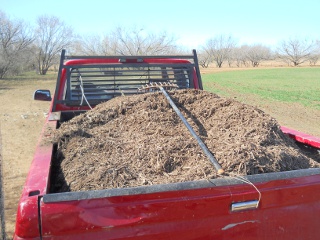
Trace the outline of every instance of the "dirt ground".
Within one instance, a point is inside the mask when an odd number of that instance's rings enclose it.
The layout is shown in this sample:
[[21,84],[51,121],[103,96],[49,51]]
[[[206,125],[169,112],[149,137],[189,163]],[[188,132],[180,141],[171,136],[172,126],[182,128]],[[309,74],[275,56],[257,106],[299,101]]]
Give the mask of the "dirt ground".
[[37,89],[45,88],[53,90],[55,81],[35,81],[11,83],[0,81],[0,128],[2,139],[3,170],[4,174],[3,180],[4,182],[5,209],[6,227],[8,238],[12,237],[14,231],[17,206],[22,190],[33,156],[36,145],[49,108],[49,102],[36,101],[32,100],[34,91]]
[[[15,220],[17,206],[24,182],[32,160],[34,152],[49,106],[49,102],[32,101],[33,92],[37,89],[43,88],[53,90],[55,85],[55,81],[33,81],[13,83],[9,83],[6,81],[0,81],[0,127],[2,138],[2,147],[4,179],[6,229],[9,237],[13,236]],[[310,110],[298,104],[287,104],[278,102],[268,103],[261,102],[260,100],[249,96],[237,96],[238,99],[242,98],[245,102],[258,107],[275,118],[280,124],[320,137],[320,130],[319,126],[320,118],[320,110]]]

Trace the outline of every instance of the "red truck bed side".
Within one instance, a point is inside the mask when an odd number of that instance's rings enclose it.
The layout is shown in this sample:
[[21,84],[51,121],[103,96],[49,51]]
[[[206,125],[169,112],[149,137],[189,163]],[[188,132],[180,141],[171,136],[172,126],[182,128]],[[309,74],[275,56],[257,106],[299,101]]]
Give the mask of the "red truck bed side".
[[[261,193],[261,200],[257,209],[231,212],[232,203],[257,200],[259,196],[252,186],[239,183],[238,184],[217,186],[213,183],[208,183],[208,187],[204,182],[198,184],[204,188],[183,189],[183,185],[175,184],[176,190],[137,194],[125,194],[125,190],[118,196],[112,196],[111,192],[86,193],[75,193],[68,196],[44,196],[40,203],[41,211],[42,239],[172,239],[289,239],[317,239],[318,235],[317,227],[320,219],[319,211],[320,207],[319,199],[320,195],[319,174],[301,177],[272,180],[265,182],[254,182]],[[109,197],[99,197],[98,194],[111,194]],[[76,199],[68,201],[68,197]],[[140,191],[149,191],[141,188]]]
[[320,149],[320,138],[318,137],[312,136],[295,130],[282,126],[281,128],[282,132],[283,132],[296,141],[310,146],[316,148]]

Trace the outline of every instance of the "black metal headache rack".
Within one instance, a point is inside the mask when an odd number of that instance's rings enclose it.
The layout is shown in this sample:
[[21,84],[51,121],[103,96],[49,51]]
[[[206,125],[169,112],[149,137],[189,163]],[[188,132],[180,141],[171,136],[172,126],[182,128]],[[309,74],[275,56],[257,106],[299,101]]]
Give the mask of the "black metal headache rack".
[[[179,89],[190,88],[194,88],[194,70],[198,79],[199,88],[202,89],[202,85],[196,52],[197,51],[193,50],[193,55],[159,56],[66,56],[63,49],[61,57],[56,94],[60,88],[60,80],[63,68],[65,70],[66,82],[64,95],[63,99],[57,100],[55,95],[55,103],[62,103],[70,106],[93,105],[106,101],[117,96],[123,95],[142,94],[137,90],[143,85],[155,83],[170,83],[178,85]],[[73,61],[66,63],[67,60],[81,60],[82,61]]]

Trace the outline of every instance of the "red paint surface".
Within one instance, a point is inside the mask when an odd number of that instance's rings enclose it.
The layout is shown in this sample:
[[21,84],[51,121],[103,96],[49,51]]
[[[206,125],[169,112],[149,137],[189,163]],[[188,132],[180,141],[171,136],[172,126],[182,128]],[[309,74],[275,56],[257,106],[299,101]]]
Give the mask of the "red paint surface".
[[15,236],[25,239],[32,238],[39,236],[38,202],[39,195],[40,197],[47,193],[47,187],[48,183],[51,160],[52,156],[53,146],[44,138],[50,135],[50,128],[55,130],[57,121],[50,121],[46,120],[46,123],[42,131],[41,137],[38,143],[35,153],[34,158],[29,171],[18,206],[15,232]]
[[298,142],[320,149],[320,138],[318,137],[312,136],[295,130],[282,126],[281,128],[282,132],[283,132]]
[[320,203],[320,193],[319,176],[311,176],[301,178],[273,181],[260,184],[256,184],[262,195],[258,209],[236,212],[231,212],[230,207],[233,202],[257,200],[259,195],[253,187],[248,185],[238,185],[179,191],[127,196],[54,203],[41,203],[41,214],[43,239],[125,239],[273,239],[316,239],[319,235],[318,225],[320,220]]

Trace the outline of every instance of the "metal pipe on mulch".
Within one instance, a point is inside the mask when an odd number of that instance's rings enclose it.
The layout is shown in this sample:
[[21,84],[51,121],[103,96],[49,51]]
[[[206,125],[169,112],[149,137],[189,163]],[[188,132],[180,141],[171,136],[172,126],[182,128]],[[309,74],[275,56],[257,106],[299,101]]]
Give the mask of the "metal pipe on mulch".
[[204,143],[196,133],[191,126],[187,121],[173,101],[169,95],[164,89],[162,86],[159,86],[160,91],[163,93],[169,102],[171,106],[175,111],[187,128],[193,137],[194,137],[201,148],[207,156],[217,171],[217,173],[221,175],[222,173],[223,175],[224,171],[221,166],[213,155]]

